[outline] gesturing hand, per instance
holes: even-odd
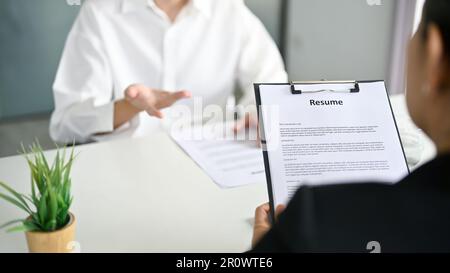
[[[145,111],[151,116],[159,118],[163,118],[162,109],[172,106],[176,102],[181,99],[190,98],[192,94],[186,91],[171,92],[155,89],[149,88],[143,85],[136,84],[128,87],[125,91],[125,97],[128,102],[134,107],[141,111]]]

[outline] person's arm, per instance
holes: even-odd
[[[54,93],[55,107],[51,120],[50,129],[50,134],[54,141],[62,143],[83,142],[89,141],[93,136],[102,135],[110,133],[128,122],[140,112],[145,111],[150,115],[162,119],[161,109],[168,107],[180,99],[190,97],[189,93],[181,91],[175,93],[154,89],[134,83],[125,90],[125,99],[113,101],[113,83],[111,70],[105,50],[100,38],[102,34],[96,20],[101,16],[92,3],[87,1],[83,6],[77,19],[69,35],[60,64],[53,88]]]
[[[254,83],[271,82],[278,82],[283,83],[288,81],[287,73],[285,69],[284,63],[276,44],[260,20],[242,3],[242,7],[239,9],[240,13],[240,20],[242,20],[242,31],[240,60],[238,66],[238,82],[240,87],[244,93],[238,104],[251,111],[250,112],[256,119],[256,112],[254,92]]]
[[[242,36],[241,41],[242,45],[238,67],[238,82],[241,89],[244,93],[238,104],[241,110],[243,115],[236,125],[234,130],[238,131],[258,124],[256,104],[254,94],[254,83],[263,82],[279,82],[281,83],[289,81],[287,75],[281,55],[275,43],[260,20],[242,3],[240,9],[240,18],[243,22],[242,29]]]
[[[125,99],[121,99],[123,100],[116,101],[114,105],[114,129],[116,129],[122,126],[128,122],[132,119],[139,113],[140,113],[140,110],[136,108],[130,103]]]
[[[101,16],[94,6],[93,2],[89,1],[84,3],[67,39],[53,87],[55,109],[52,115],[50,126],[50,134],[54,141],[64,143],[89,141],[91,136],[101,132],[110,132],[114,131],[113,124],[114,107],[113,96],[113,82],[108,60],[101,39],[101,32],[97,20]]]

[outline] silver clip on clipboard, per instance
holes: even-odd
[[[356,93],[360,92],[359,82],[355,81],[292,81],[290,84],[292,94],[317,93],[325,92],[342,93]],[[351,85],[351,88],[335,89],[323,88],[324,85]],[[315,85],[320,86],[316,89],[300,89],[296,88],[296,85],[301,85],[306,86],[304,85],[313,86]]]

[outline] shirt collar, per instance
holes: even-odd
[[[121,6],[122,13],[126,13],[131,12],[138,10],[141,10],[146,7],[150,7],[154,9],[156,6],[154,0],[123,0],[122,3],[122,8]],[[192,5],[192,7],[200,12],[206,16],[209,17],[211,16],[211,0],[189,0],[192,2],[187,5]]]

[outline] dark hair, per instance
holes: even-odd
[[[450,57],[450,0],[427,0],[424,6],[423,14],[424,32],[425,38],[427,35],[427,28],[429,24],[433,23],[437,25],[440,30],[443,37],[443,40],[446,53],[445,54],[448,60],[450,60],[449,55]]]

